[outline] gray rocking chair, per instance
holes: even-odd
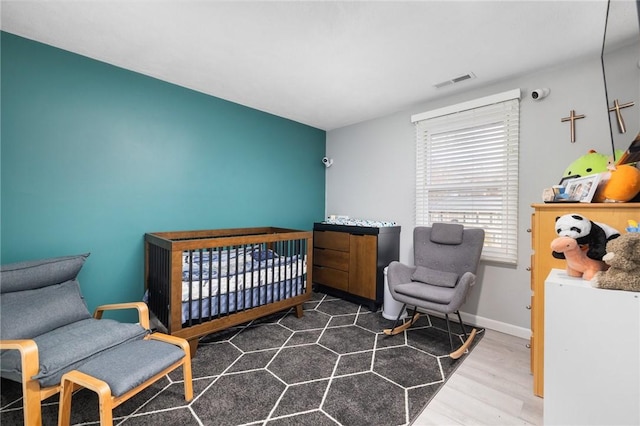
[[[405,265],[399,262],[392,262],[388,268],[388,284],[392,298],[404,304],[392,328],[383,330],[386,335],[399,334],[415,323],[419,316],[417,309],[423,309],[445,315],[451,348],[450,356],[455,359],[459,358],[469,347],[477,332],[475,328],[467,335],[458,309],[465,301],[469,291],[476,281],[476,273],[484,242],[484,230],[475,228],[464,229],[463,225],[452,223],[435,223],[430,227],[415,227],[414,232],[414,266]],[[454,347],[449,318],[449,313],[457,313],[466,341],[456,351]],[[407,306],[413,306],[413,314],[410,320],[398,326],[401,316]]]

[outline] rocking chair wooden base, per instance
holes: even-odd
[[[476,328],[473,328],[466,340],[458,349],[453,352],[452,352],[448,355],[453,359],[457,359],[461,357],[467,350],[471,344],[475,337],[477,332]]]
[[[383,332],[385,335],[392,336],[402,333],[413,325],[417,321],[420,316],[419,312],[414,311],[412,318],[399,326],[395,326],[392,328],[384,329]],[[468,337],[465,331],[465,342],[457,349],[449,354],[450,358],[454,359],[458,359],[467,351],[474,339],[477,333],[477,329],[473,328]],[[452,348],[453,350],[453,341],[450,334],[450,338]],[[447,325],[449,333],[450,333],[448,319],[447,315]],[[462,321],[460,317],[460,322],[462,325]]]
[[[391,336],[396,335],[406,330],[407,329],[417,321],[420,316],[420,314],[416,312],[415,312],[412,318],[408,321],[401,325],[400,326],[389,329],[385,329],[383,330],[384,334],[389,335]]]

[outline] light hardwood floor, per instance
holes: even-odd
[[[486,334],[415,421],[413,426],[440,425],[543,425],[543,399],[533,395],[533,378],[530,372],[530,352],[526,346],[527,340],[490,330],[485,330]]]

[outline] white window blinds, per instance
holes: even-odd
[[[470,104],[460,105],[465,109],[453,113],[449,107],[445,115],[422,114],[412,117],[416,125],[417,147],[416,182],[416,226],[428,226],[435,222],[457,222],[469,227],[477,227],[485,230],[485,241],[482,258],[486,260],[515,264],[517,260],[518,176],[519,108],[519,89],[496,96],[506,98],[496,102],[494,97],[478,100],[481,105],[488,100],[493,103],[468,108]]]

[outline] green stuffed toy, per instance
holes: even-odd
[[[592,201],[594,202],[626,202],[634,199],[640,192],[640,169],[630,165],[623,165],[615,166],[612,157],[599,153],[594,150],[590,150],[587,154],[582,156],[570,164],[564,171],[563,178],[574,177],[582,177],[595,174],[610,172],[602,176],[602,182]],[[623,150],[615,150],[615,158],[619,159],[624,152]]]
[[[590,150],[590,151],[573,162],[564,170],[563,178],[572,176],[576,177],[578,176],[582,177],[609,171],[609,166],[614,164],[610,156],[596,152],[595,150]],[[624,151],[620,150],[616,150],[616,158],[620,158],[620,157]]]

